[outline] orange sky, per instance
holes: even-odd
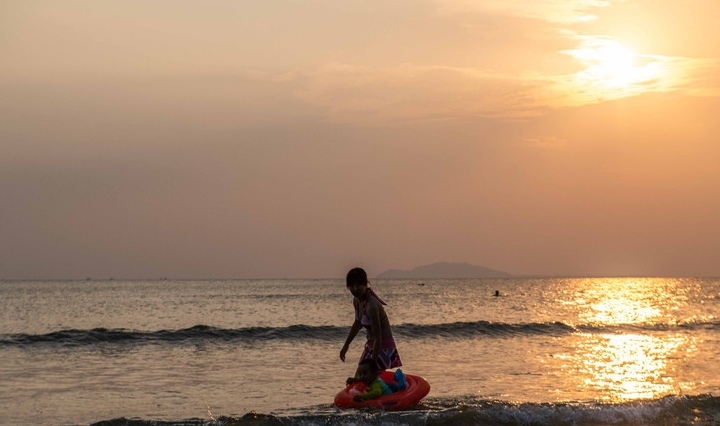
[[[720,119],[720,3],[715,0],[474,0],[377,1],[373,0],[56,1],[6,0],[0,10],[0,278],[160,278],[338,277],[353,265],[364,265],[372,276],[390,268],[406,269],[439,261],[468,262],[517,274],[720,276]]]

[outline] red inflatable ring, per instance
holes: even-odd
[[[365,384],[361,382],[356,382],[349,385],[338,393],[335,397],[334,401],[336,406],[340,408],[351,408],[372,407],[385,410],[402,410],[416,404],[430,392],[430,384],[422,377],[413,375],[405,374],[407,386],[405,390],[396,392],[373,399],[357,402],[353,400],[354,396],[366,392],[367,388]],[[394,371],[385,371],[380,374],[380,378],[387,383],[394,383]]]

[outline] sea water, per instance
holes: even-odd
[[[372,287],[385,301],[405,373],[424,376],[432,386],[429,396],[411,410],[397,413],[371,410],[338,410],[331,401],[353,372],[363,344],[363,331],[352,344],[345,364],[338,355],[353,320],[352,298],[341,279],[312,280],[138,281],[0,281],[0,424],[7,425],[397,425],[720,425],[720,364],[720,279],[664,278],[511,278],[463,280],[372,280]]]

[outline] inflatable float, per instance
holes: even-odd
[[[429,393],[430,389],[430,385],[423,377],[406,374],[407,389],[382,396],[381,397],[357,402],[353,400],[354,396],[366,392],[367,388],[365,384],[361,382],[356,382],[349,385],[336,394],[334,401],[336,406],[340,408],[351,408],[372,407],[385,410],[401,410],[414,405]],[[394,371],[385,371],[380,374],[380,378],[387,383],[394,383]]]

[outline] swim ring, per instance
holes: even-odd
[[[396,392],[373,399],[357,402],[353,400],[354,396],[366,392],[367,388],[365,384],[361,382],[356,382],[349,385],[336,394],[334,401],[336,406],[340,408],[351,408],[372,407],[387,410],[401,410],[414,405],[429,393],[430,389],[430,385],[423,377],[407,374],[405,374],[407,386],[405,390]],[[394,371],[385,371],[380,374],[380,378],[387,383],[394,383]]]

